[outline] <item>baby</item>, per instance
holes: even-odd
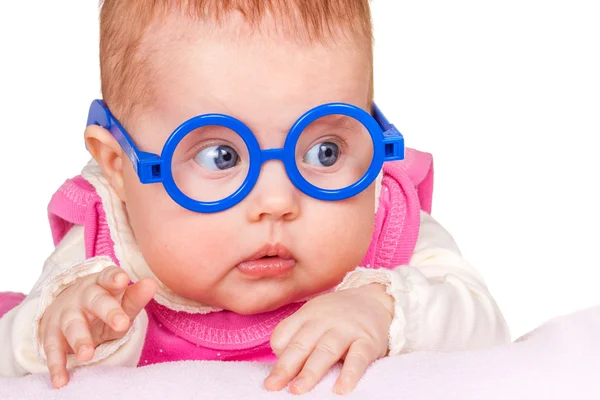
[[[371,363],[379,358],[419,350],[457,350],[502,344],[511,340],[505,321],[481,278],[462,258],[451,236],[431,217],[432,162],[430,154],[404,148],[403,138],[373,103],[372,29],[368,0],[203,0],[181,1],[105,0],[100,14],[100,52],[103,100],[91,103],[85,143],[93,158],[78,177],[66,181],[49,203],[50,222],[56,247],[31,293],[0,318],[0,376],[14,376],[49,371],[55,388],[68,384],[68,369],[88,365],[141,366],[176,360],[271,361],[274,365],[264,384],[268,390],[310,391],[335,363],[344,362],[334,389],[339,394],[350,392]]]

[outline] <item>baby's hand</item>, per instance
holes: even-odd
[[[371,285],[329,293],[310,300],[294,314],[280,323],[273,332],[271,339],[271,346],[278,357],[278,361],[265,381],[265,389],[270,390],[281,390],[293,379],[289,388],[292,393],[301,394],[311,390],[333,365],[344,358],[342,370],[333,390],[338,394],[344,394],[352,391],[365,371],[372,362],[386,355],[388,346],[388,333],[393,316],[393,298],[385,293],[385,286],[378,284]]]
[[[156,292],[157,284],[154,280],[146,278],[128,287],[129,275],[119,267],[109,267],[97,273],[79,279],[57,296],[44,313],[40,326],[40,333],[53,386],[59,388],[67,384],[69,378],[66,368],[66,353],[75,354],[78,360],[87,361],[92,359],[97,346],[105,342],[123,337],[128,330],[132,321],[152,298]]]

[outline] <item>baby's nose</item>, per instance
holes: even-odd
[[[255,186],[247,199],[249,203],[248,210],[248,217],[250,221],[255,222],[265,218],[276,220],[294,220],[298,215],[300,210],[299,205],[299,199],[300,193],[290,180],[285,171],[284,165],[280,161],[272,160],[263,164],[261,171]]]

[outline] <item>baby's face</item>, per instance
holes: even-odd
[[[331,288],[360,263],[371,241],[374,213],[374,184],[357,196],[340,202],[319,201],[300,192],[290,181],[281,162],[269,161],[263,164],[256,186],[243,201],[228,210],[211,214],[196,213],[182,208],[169,197],[162,185],[141,185],[129,162],[124,163],[125,200],[132,227],[142,252],[154,274],[173,291],[185,297],[217,307],[245,314],[272,310]],[[129,129],[140,149],[159,154],[170,133],[185,120],[203,113],[224,113],[241,120],[253,131],[262,149],[283,147],[288,130],[303,113],[320,104],[331,102],[346,102],[368,110],[370,71],[367,45],[359,44],[349,36],[330,44],[301,44],[273,34],[267,22],[263,23],[264,33],[251,33],[241,21],[231,18],[222,25],[194,23],[173,15],[166,24],[148,35],[153,50],[147,53],[149,65],[156,73],[156,101],[154,109],[131,121]],[[287,248],[294,260],[293,267],[273,276],[271,272],[253,274],[237,266],[269,245]]]

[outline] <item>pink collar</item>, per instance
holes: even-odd
[[[293,303],[271,312],[249,315],[243,315],[228,311],[223,311],[206,314],[192,314],[180,311],[174,311],[152,300],[146,307],[147,311],[152,313],[161,324],[176,335],[196,345],[218,350],[234,350],[247,349],[268,342],[274,328],[284,319],[291,315],[301,307],[303,303]]]

